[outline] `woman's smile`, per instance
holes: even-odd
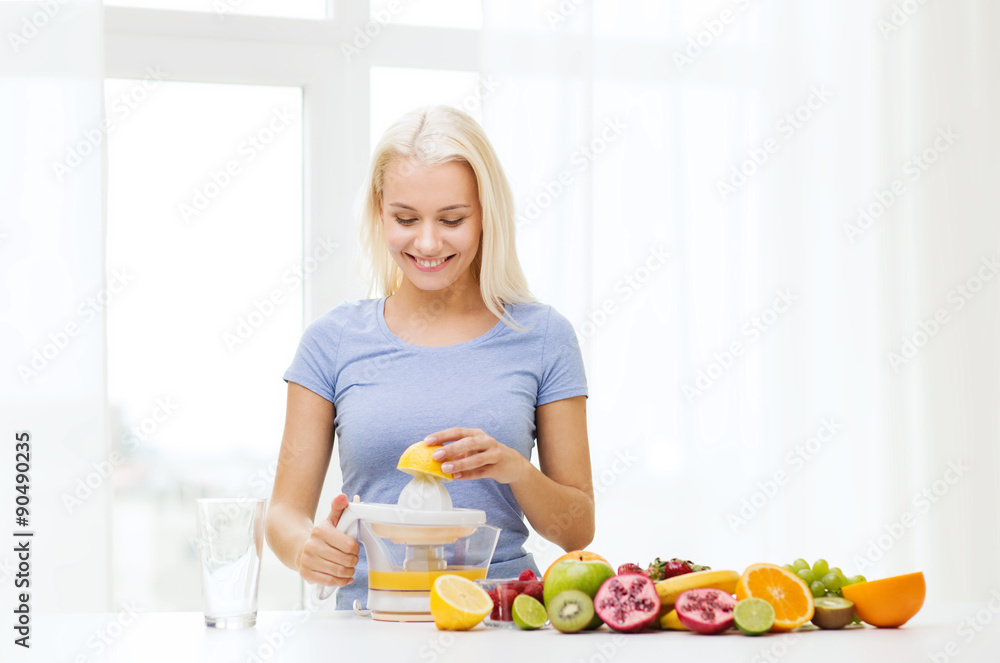
[[[444,258],[440,258],[432,260],[419,259],[408,253],[406,253],[407,256],[416,267],[416,268],[422,272],[437,272],[443,270],[448,262],[454,257],[454,254]]]

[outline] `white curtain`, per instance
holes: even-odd
[[[0,2],[0,150],[0,342],[4,360],[0,378],[0,417],[3,440],[0,469],[8,541],[12,531],[31,531],[31,604],[33,612],[107,610],[109,592],[109,520],[111,481],[104,478],[108,471],[105,383],[105,329],[103,311],[116,294],[109,289],[105,274],[103,218],[103,88],[102,5],[95,0],[51,2]],[[15,433],[30,433],[29,516],[24,526],[14,523]],[[9,545],[0,555],[0,603],[11,607],[19,590],[13,582],[19,560]],[[79,500],[79,505],[67,508],[67,500]]]
[[[681,556],[722,568],[824,557],[847,572],[876,577],[923,569],[937,598],[970,598],[1000,582],[998,567],[998,350],[1000,278],[988,283],[961,309],[947,297],[1000,248],[992,188],[997,180],[998,48],[990,39],[1000,15],[995,3],[970,0],[946,3],[625,1],[559,2],[485,0],[482,68],[498,87],[484,102],[484,117],[518,197],[520,253],[535,293],[573,320],[584,347],[590,390],[588,412],[599,527],[592,548],[617,563]],[[903,346],[940,307],[951,317],[914,353]],[[530,546],[543,565],[562,552],[534,537]],[[975,469],[949,472],[949,462]]]

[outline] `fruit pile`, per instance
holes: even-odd
[[[863,576],[848,577],[822,559],[810,566],[802,558],[789,565],[752,564],[742,574],[731,570],[716,570],[676,558],[663,562],[658,558],[645,569],[631,562],[615,569],[602,556],[586,551],[573,551],[554,561],[540,581],[528,570],[515,581],[470,581],[454,576],[440,576],[431,591],[431,610],[439,629],[474,627],[489,615],[493,621],[509,620],[522,629],[539,629],[547,622],[564,634],[596,629],[604,625],[625,634],[651,629],[686,631],[702,634],[721,633],[734,627],[746,636],[789,631],[810,623],[822,629],[839,629],[858,621],[885,628],[902,626],[921,609],[926,591],[922,572],[868,582]]]

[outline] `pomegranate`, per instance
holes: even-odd
[[[602,621],[614,630],[625,633],[636,632],[648,627],[658,618],[660,607],[660,600],[652,580],[643,574],[631,573],[609,577],[597,591],[594,600],[594,610]]]
[[[704,634],[713,634],[722,632],[732,627],[734,620],[733,612],[737,602],[734,597],[722,590],[709,588],[687,590],[680,595],[675,605],[677,615],[683,625],[692,631]]]

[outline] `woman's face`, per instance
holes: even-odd
[[[422,290],[442,290],[466,278],[476,279],[470,267],[478,251],[482,226],[476,178],[470,166],[461,161],[430,165],[410,159],[399,158],[390,162],[386,169],[381,216],[388,250],[408,280]]]

